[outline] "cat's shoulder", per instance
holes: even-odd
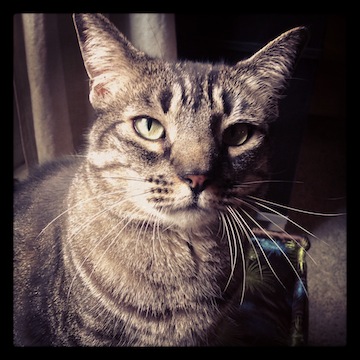
[[[50,200],[50,194],[55,194],[60,195],[67,191],[68,188],[78,169],[82,162],[80,157],[70,156],[53,161],[47,162],[30,170],[29,175],[27,178],[21,181],[17,181],[14,186],[14,190],[15,204],[21,200],[26,202],[27,198],[32,197],[36,194],[41,197],[47,196]]]
[[[81,162],[77,157],[72,157],[69,156],[51,161],[46,162],[40,165],[34,167],[29,170],[29,175],[23,180],[19,180],[15,179],[15,183],[14,185],[15,191],[18,191],[32,183],[36,182],[40,182],[45,179],[50,177],[59,175],[64,172],[74,171],[75,172]]]

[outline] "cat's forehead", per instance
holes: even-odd
[[[156,60],[155,66],[151,67],[149,73],[153,76],[158,76],[168,84],[175,81],[187,83],[188,86],[190,81],[192,84],[203,85],[216,82],[220,83],[224,81],[228,75],[232,74],[232,67],[222,64],[203,63],[187,61],[180,61],[172,63]],[[227,83],[231,85],[231,75]]]
[[[172,112],[202,113],[206,116],[213,114],[220,114],[228,116],[232,115],[238,117],[241,115],[247,118],[252,117],[257,118],[261,117],[261,106],[251,106],[256,104],[256,100],[254,99],[251,86],[252,79],[248,71],[242,72],[240,67],[234,67],[223,64],[200,63],[184,61],[175,63],[161,62],[157,62],[148,67],[142,82],[147,83],[145,92],[155,101],[160,103],[162,110],[165,114]]]

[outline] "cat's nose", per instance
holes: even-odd
[[[188,184],[193,191],[199,193],[205,189],[207,185],[208,181],[208,177],[204,175],[193,175],[189,174],[191,175],[186,175],[182,177],[185,182],[188,183]]]

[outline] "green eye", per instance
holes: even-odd
[[[140,117],[134,120],[134,127],[138,134],[142,137],[148,140],[157,140],[161,138],[164,138],[165,134],[165,130],[161,123],[155,119],[148,117]]]
[[[226,145],[231,146],[239,146],[245,143],[250,136],[250,130],[249,125],[242,123],[238,123],[233,125],[232,125],[225,130],[223,134],[223,141]]]

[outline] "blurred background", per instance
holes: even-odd
[[[284,181],[270,186],[267,196],[269,200],[289,206],[314,212],[339,214],[346,212],[346,155],[345,146],[346,118],[345,94],[346,56],[346,16],[337,14],[163,14],[106,14],[115,24],[136,46],[152,55],[169,59],[187,59],[201,61],[221,61],[231,64],[251,55],[269,41],[290,28],[302,25],[309,27],[310,38],[296,69],[284,99],[281,103],[279,120],[272,127],[270,136],[273,146],[271,157],[273,179]],[[95,116],[88,101],[88,80],[83,64],[70,14],[18,14],[13,17],[14,61],[14,103],[14,135],[13,166],[16,179],[26,177],[29,168],[60,156],[80,152],[83,145],[83,134]],[[346,344],[346,216],[316,216],[277,208],[316,236],[309,236],[311,243],[308,259],[308,282],[310,298],[309,345],[318,346],[342,346]],[[286,230],[302,235],[302,230],[289,221]]]

